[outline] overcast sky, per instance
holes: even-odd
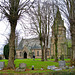
[[[0,21],[0,54],[3,53],[3,48],[4,46],[7,42],[7,38],[9,38],[10,31],[10,27],[9,23],[6,19],[2,19],[4,20]],[[23,28],[21,25],[21,22],[19,25],[19,22],[16,28],[17,32],[19,32],[21,34],[19,35],[21,39],[22,37],[26,36],[28,32],[27,31],[25,35],[25,31],[24,33]],[[25,20],[25,24],[28,25],[29,25],[27,20],[26,22]],[[34,0],[30,0],[32,1]],[[2,0],[0,0],[0,1],[1,1]],[[27,36],[27,37],[28,37],[29,36]]]
[[[4,20],[0,21],[0,54],[3,53],[3,48],[4,46],[7,43],[7,38],[9,38],[9,34],[10,34],[10,26],[7,20],[5,19]],[[28,32],[24,33],[22,26],[18,23],[16,30],[20,33],[20,38],[24,37],[25,38],[25,36],[27,36],[26,38],[28,37],[29,38],[30,36],[28,37],[27,35],[28,35]],[[27,21],[28,19],[25,22],[26,25],[29,25],[28,21]],[[65,26],[68,29],[68,26],[65,21]],[[33,1],[33,0],[32,0]],[[64,18],[64,17],[63,18]],[[6,38],[7,37],[7,38]]]

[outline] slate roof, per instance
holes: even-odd
[[[28,39],[22,39],[18,46],[16,50],[23,50],[24,46],[25,46],[29,49],[27,50],[37,49],[41,49],[39,38],[32,38]],[[50,46],[47,47],[50,48]]]
[[[22,50],[24,48],[23,45],[23,38],[16,49],[17,50]]]
[[[35,46],[31,47],[32,51],[34,49],[41,49],[41,46],[33,45]]]
[[[16,50],[23,50],[24,46],[25,46],[29,49],[27,50],[35,49],[39,49],[40,48],[41,50],[40,42],[38,38],[32,38],[30,39],[22,39],[18,46]]]

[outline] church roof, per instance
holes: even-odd
[[[25,46],[29,49],[27,50],[37,49],[41,49],[39,38],[32,38],[28,39],[22,39],[18,46],[16,50],[23,50],[24,46]],[[50,48],[50,46],[47,47]]]
[[[24,48],[23,45],[23,38],[16,49],[17,50],[22,50]]]
[[[35,46],[31,47],[32,51],[34,49],[41,49],[41,46],[33,45]]]
[[[42,48],[40,46],[40,42],[38,38],[32,38],[28,39],[22,39],[21,42],[20,41],[18,48],[17,46],[17,50],[23,50],[23,49],[25,45],[28,49],[28,50]]]

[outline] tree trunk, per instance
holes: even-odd
[[[15,24],[11,24],[11,30],[9,42],[9,54],[8,67],[6,68],[10,68],[14,69],[14,59],[15,47],[15,32],[16,24],[14,25]]]
[[[55,62],[58,62],[57,52],[58,54],[57,47],[57,42],[58,40],[57,35],[56,33],[55,40]]]
[[[42,57],[41,61],[44,61],[44,47],[42,47]]]
[[[45,50],[45,54],[44,57],[46,62],[47,60],[47,43],[46,32],[45,35],[44,42],[45,48],[44,46]]]
[[[47,61],[47,55],[48,43],[48,37],[47,35],[45,42],[45,61]]]
[[[45,47],[45,61],[47,61],[47,47]]]
[[[42,52],[41,61],[44,61],[44,46],[42,44],[42,40],[40,40],[40,43]]]
[[[75,31],[74,34],[72,37],[72,47],[73,53],[73,57],[72,62],[73,60],[72,65],[74,65],[75,67]],[[75,28],[75,27],[74,26],[74,28]]]
[[[75,67],[75,20],[71,19],[70,21],[71,27],[70,25],[71,30],[70,28],[71,32],[72,44],[72,52],[71,61],[71,65],[74,65]]]

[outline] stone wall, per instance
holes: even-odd
[[[59,25],[58,28],[58,43],[57,41],[58,47],[58,56],[60,57],[61,54],[64,54],[66,57],[67,53],[67,49],[66,38],[66,30],[64,26],[63,25]],[[51,55],[55,55],[55,45],[54,44],[55,40],[54,36],[54,32],[52,31],[51,44]],[[53,28],[52,29],[53,31]]]

